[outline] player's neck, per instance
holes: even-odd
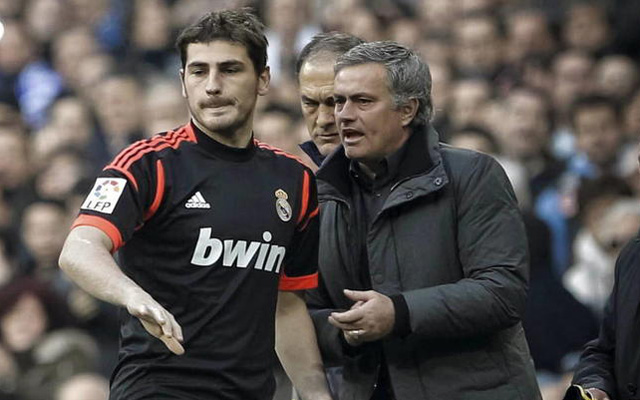
[[[198,129],[214,140],[228,147],[241,148],[246,148],[248,145],[252,137],[252,118],[250,118],[241,126],[233,128],[229,131],[219,132],[213,131],[208,129],[193,117],[192,120]]]

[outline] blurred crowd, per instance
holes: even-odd
[[[528,231],[531,254],[531,282],[524,326],[546,400],[560,400],[582,346],[597,335],[599,320],[612,284],[615,259],[622,246],[640,229],[640,181],[637,146],[640,135],[640,7],[639,1],[497,0],[0,0],[0,399],[106,400],[108,376],[116,360],[118,342],[117,309],[94,299],[68,281],[57,268],[57,259],[67,231],[97,172],[122,148],[133,142],[187,123],[188,116],[179,81],[180,60],[172,45],[177,31],[209,10],[251,5],[267,26],[272,83],[269,95],[260,99],[255,126],[256,138],[305,158],[297,145],[309,138],[301,117],[294,66],[297,53],[315,33],[334,30],[348,32],[368,41],[393,40],[417,49],[429,64],[433,80],[434,124],[444,142],[492,154],[502,163],[515,188]]]

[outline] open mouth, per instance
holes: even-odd
[[[354,144],[361,140],[364,136],[364,134],[354,129],[347,128],[343,128],[341,132],[342,133],[342,137],[343,143],[347,145]]]

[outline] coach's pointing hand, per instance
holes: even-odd
[[[351,344],[358,344],[378,340],[388,335],[393,329],[395,318],[395,312],[393,301],[387,296],[383,294],[372,290],[364,291],[349,290],[345,288],[344,292],[345,296],[354,301],[358,305],[345,312],[334,312],[327,318],[330,323],[343,331],[345,335],[345,339]]]
[[[184,355],[184,349],[180,342],[183,341],[182,329],[175,319],[173,315],[153,299],[147,293],[134,295],[127,303],[126,308],[131,315],[137,317],[148,332],[155,337],[161,340],[170,351],[177,355]]]

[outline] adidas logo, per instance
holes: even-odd
[[[206,201],[200,192],[201,191],[197,191],[185,204],[185,208],[194,208],[207,209],[211,208],[210,204]]]

